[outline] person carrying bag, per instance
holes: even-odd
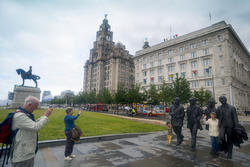
[[[82,111],[81,109],[78,114],[75,116],[73,116],[74,113],[73,108],[67,108],[66,110],[66,114],[68,114],[64,117],[65,129],[66,142],[65,151],[65,160],[71,160],[77,156],[73,155],[72,155],[74,143],[78,141],[78,142],[80,141],[80,137],[82,133],[81,129],[79,127],[75,126],[74,121],[81,115]]]

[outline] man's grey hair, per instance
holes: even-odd
[[[33,96],[29,96],[25,98],[24,104],[29,104],[38,103],[39,105],[39,99]]]

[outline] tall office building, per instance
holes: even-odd
[[[170,40],[165,41],[156,45],[150,47],[147,41],[145,43],[142,50],[136,52],[134,59],[135,67],[135,82],[145,88],[149,88],[150,84],[161,85],[164,80],[170,84],[175,77],[177,72],[179,76],[185,77],[190,82],[191,90],[197,90],[202,87],[210,91],[218,103],[219,96],[224,95],[228,98],[228,102],[235,105],[238,110],[250,109],[250,56],[249,52],[231,25],[222,21],[210,26]]]
[[[46,96],[47,96],[51,95],[51,91],[45,91],[47,90],[43,91],[42,98],[42,102],[44,102]]]
[[[92,91],[96,93],[100,92],[103,88],[107,88],[113,93],[118,89],[118,85],[122,85],[126,88],[130,88],[134,81],[134,65],[132,57],[126,49],[124,45],[121,43],[114,44],[113,39],[113,33],[110,29],[106,16],[102,23],[100,26],[99,31],[97,31],[93,49],[90,50],[90,55],[89,60],[86,61],[84,68],[84,90],[88,92]]]

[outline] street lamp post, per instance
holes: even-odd
[[[212,66],[209,67],[209,68],[211,71],[212,80],[213,92],[213,98],[215,98],[215,94],[214,83],[214,77],[212,69]]]

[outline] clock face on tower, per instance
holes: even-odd
[[[107,34],[106,39],[106,40],[110,41],[110,38]]]

